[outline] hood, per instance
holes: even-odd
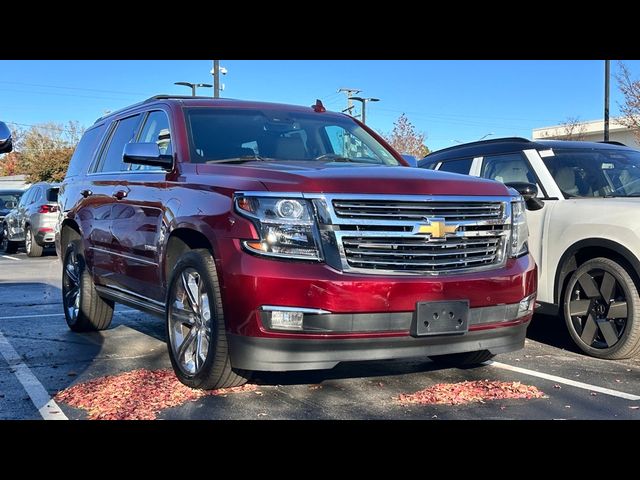
[[[362,165],[356,166],[346,163],[307,162],[250,162],[239,165],[214,165],[201,164],[196,167],[199,174],[224,175],[227,181],[232,181],[231,176],[237,177],[240,184],[245,184],[247,179],[252,178],[261,182],[267,190],[274,192],[337,193],[370,194],[388,194],[502,196],[510,195],[507,188],[501,183],[469,176],[435,171],[417,168]]]

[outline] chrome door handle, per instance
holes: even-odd
[[[83,197],[86,198],[92,195],[94,193],[91,190],[87,189],[85,189],[80,192]]]

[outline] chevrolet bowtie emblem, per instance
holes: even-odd
[[[419,234],[430,234],[430,237],[436,239],[444,239],[447,234],[453,234],[458,230],[458,225],[447,225],[443,219],[431,219],[428,224],[421,224],[416,226],[418,227],[414,229],[414,233]]]

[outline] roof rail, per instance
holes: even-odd
[[[611,144],[613,145],[624,146],[626,147],[627,145],[621,142],[617,141],[613,141],[609,140],[610,141],[600,141],[597,143]]]
[[[456,145],[435,151],[430,153],[427,156],[439,153],[462,148],[473,146],[490,144],[497,143],[513,142],[520,143],[532,143],[532,141],[528,139],[521,137],[504,137],[502,138],[490,139],[477,141],[473,142]]]
[[[165,94],[158,94],[136,103],[109,113],[98,118],[93,124],[97,123],[105,118],[132,108],[152,102],[157,100],[170,99],[210,99],[213,97],[197,96],[193,96]]]

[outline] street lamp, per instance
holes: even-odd
[[[377,102],[381,100],[377,98],[366,98],[354,96],[349,98],[352,100],[356,100],[362,103],[362,123],[366,123],[366,103],[369,102]]]
[[[196,88],[199,87],[211,88],[214,87],[210,84],[200,83],[180,82],[176,82],[173,84],[177,85],[190,87],[192,91],[192,96],[196,97]]]

